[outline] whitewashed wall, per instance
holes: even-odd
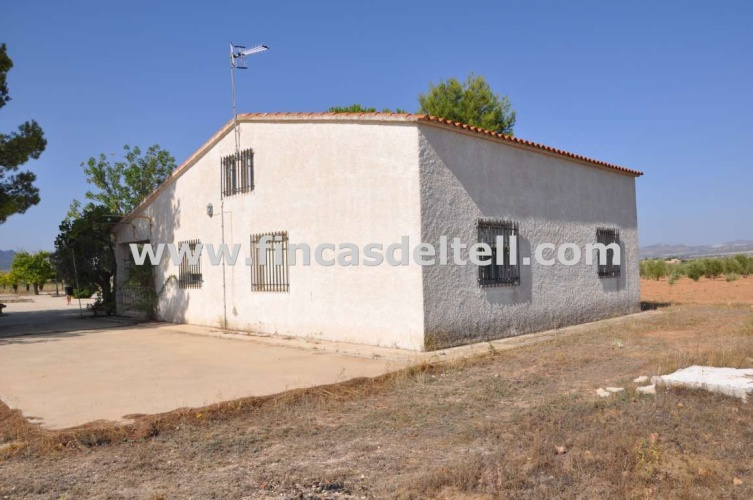
[[[533,249],[540,243],[576,243],[582,248],[588,243],[596,243],[596,227],[619,228],[623,258],[622,274],[616,278],[599,278],[596,264],[571,266],[521,266],[521,282],[519,286],[479,288],[477,266],[433,266],[424,268],[424,301],[426,346],[430,349],[482,340],[499,338],[584,322],[637,311],[640,307],[639,290],[637,225],[634,178],[578,162],[479,137],[421,124],[420,129],[422,239],[435,244],[441,235],[471,243],[477,242],[476,220],[481,217],[512,220],[520,223],[520,257],[533,257]]]
[[[242,122],[241,147],[255,150],[255,191],[225,198],[225,243],[241,243],[244,257],[250,254],[250,234],[287,230],[290,243],[309,243],[313,249],[319,243],[354,243],[361,246],[373,242],[397,243],[404,234],[418,243],[420,236],[418,137],[415,123],[315,122]],[[251,268],[241,265],[226,268],[227,328],[232,329],[414,349],[423,348],[422,274],[420,266],[396,267],[386,266],[322,267],[312,263],[312,267],[291,266],[289,271],[290,293],[251,292]],[[195,239],[218,245],[221,241],[220,158],[234,151],[233,134],[229,133],[169,186],[143,211],[153,219],[151,241],[168,243]],[[211,267],[206,256],[202,257],[203,286],[199,289],[181,289],[169,283],[161,300],[160,317],[165,320],[221,327],[224,321],[222,301],[222,267]],[[165,260],[158,273],[156,286],[161,287],[167,276],[178,273],[178,268]],[[131,227],[123,226],[120,231],[121,241],[131,240]],[[208,202],[214,206],[214,217],[205,214]]]

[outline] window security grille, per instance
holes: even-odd
[[[252,149],[247,149],[237,154],[228,155],[221,159],[222,195],[226,197],[241,193],[246,193],[254,190],[254,169],[253,160],[254,154]]]
[[[620,263],[613,263],[614,255],[614,249],[607,249],[607,263],[604,265],[598,264],[598,273],[599,277],[615,277],[620,275]],[[597,231],[597,243],[608,245],[615,243],[619,246],[620,244],[619,231],[615,229],[598,228]]]
[[[517,240],[519,229],[518,223],[509,221],[500,221],[478,220],[478,243],[488,243],[492,250],[492,256],[484,259],[491,259],[491,264],[479,267],[479,284],[483,287],[519,285],[520,281],[520,274],[518,258],[519,252],[519,245]],[[511,263],[511,245],[514,241],[515,246],[515,260]],[[497,256],[500,251],[504,257],[503,264],[497,264]],[[499,236],[502,247],[497,246]],[[516,236],[514,240],[510,236]]]
[[[287,232],[267,233],[251,235],[251,254],[252,258],[251,275],[251,281],[252,291],[283,292],[289,292],[288,236]],[[265,254],[266,258],[263,265],[260,259],[260,239],[268,236]],[[276,249],[279,259],[275,259]]]
[[[191,264],[188,255],[184,253],[179,269],[179,273],[178,280],[179,288],[201,288],[203,281],[201,267],[201,258],[198,259],[196,264]],[[190,250],[191,254],[195,253],[197,244],[200,244],[200,240],[192,240],[188,241],[179,242],[178,247],[178,252],[186,244]]]

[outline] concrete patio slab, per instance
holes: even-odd
[[[270,395],[292,389],[336,383],[357,377],[372,377],[422,362],[440,362],[469,357],[494,350],[502,351],[661,313],[654,311],[555,330],[425,353],[338,342],[234,332],[204,326],[164,323],[145,323],[137,325],[128,320],[87,318],[81,319],[76,306],[66,306],[64,298],[39,296],[31,303],[14,303],[10,315],[0,319],[0,400],[46,428],[67,428],[99,420],[127,421],[129,415],[161,413],[183,407],[196,407],[244,397]]]
[[[374,377],[395,368],[394,362],[312,350],[294,349],[266,344],[252,339],[244,342],[198,335],[188,335],[175,331],[174,325],[162,326],[152,324],[137,327],[60,333],[0,339],[0,400],[47,428],[67,428],[98,420],[124,421],[128,415],[165,412],[182,407],[197,407],[241,397],[271,395],[291,389],[334,383],[361,376]]]

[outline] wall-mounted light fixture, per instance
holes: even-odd
[[[210,203],[209,203],[206,208],[207,214],[210,217],[214,216],[213,215],[213,205]]]

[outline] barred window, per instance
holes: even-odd
[[[186,244],[191,255],[196,257],[191,259],[187,252],[183,254],[182,260],[179,269],[178,283],[180,288],[201,288],[203,281],[201,267],[201,255],[195,256],[196,248],[200,243],[200,240],[191,240],[177,243],[179,253]]]
[[[520,281],[520,276],[518,259],[519,249],[517,237],[519,228],[517,222],[503,221],[478,220],[478,242],[488,244],[492,250],[492,257],[485,257],[484,260],[491,260],[491,264],[479,266],[479,285],[484,287],[518,285]],[[497,256],[501,252],[503,258],[502,263],[498,264]]]
[[[620,275],[620,262],[614,263],[614,249],[608,247],[606,251],[607,260],[606,264],[602,265],[599,260],[598,269],[598,273],[599,277],[615,277]],[[620,244],[619,231],[615,229],[598,228],[596,233],[597,239],[597,243],[607,246],[614,243],[619,247]]]
[[[252,259],[251,274],[251,281],[252,291],[285,292],[289,291],[288,235],[286,231],[269,233],[256,234],[251,236],[251,255]],[[261,243],[262,237],[266,237],[265,249]],[[265,256],[265,261],[261,262],[261,252]]]
[[[254,171],[253,160],[254,154],[252,149],[247,149],[237,154],[228,155],[221,159],[222,193],[225,197],[241,193],[246,193],[254,190]]]

